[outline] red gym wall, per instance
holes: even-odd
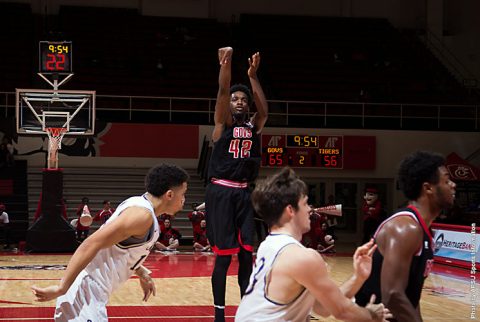
[[[197,125],[173,125],[139,124],[112,123],[110,127],[106,133],[97,137],[99,145],[99,151],[98,156],[105,157],[134,157],[157,158],[198,158],[199,144],[199,130]]]

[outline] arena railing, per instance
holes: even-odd
[[[269,100],[269,118],[267,126],[278,127],[323,128],[382,129],[448,131],[478,131],[480,119],[480,105],[392,103],[313,101],[299,101]],[[105,122],[171,123],[176,124],[192,124],[213,125],[215,98],[189,97],[124,96],[120,95],[96,95],[96,111],[98,119]],[[15,117],[15,92],[0,92],[0,115],[7,117]]]

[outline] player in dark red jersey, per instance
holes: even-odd
[[[202,219],[200,223],[200,226],[193,231],[194,237],[194,242],[193,246],[195,251],[210,251],[211,247],[207,237],[206,226],[206,220]]]
[[[373,256],[372,272],[370,276],[356,295],[357,304],[366,305],[372,293],[377,295],[377,301],[383,302],[399,322],[418,322],[422,321],[419,305],[423,284],[431,269],[433,262],[433,242],[429,227],[442,210],[453,206],[455,195],[455,183],[451,181],[448,171],[444,165],[446,160],[441,156],[430,152],[418,151],[406,157],[401,163],[398,176],[399,182],[405,196],[409,201],[408,207],[397,211],[380,225],[374,237],[378,247]]]
[[[200,222],[206,218],[205,211],[201,211],[205,209],[205,203],[200,204],[194,203],[192,205],[193,211],[187,215],[189,219],[192,224],[192,228],[194,232],[199,229],[200,229]]]
[[[218,91],[214,119],[215,124],[212,136],[214,146],[210,160],[208,172],[209,184],[206,191],[207,233],[212,249],[216,254],[215,266],[212,275],[212,283],[215,311],[215,321],[219,322],[224,321],[225,296],[227,271],[233,254],[238,254],[239,265],[238,278],[241,294],[245,292],[252,269],[252,262],[254,222],[254,213],[250,198],[249,183],[254,181],[257,177],[261,159],[260,134],[267,120],[268,108],[266,99],[256,73],[260,63],[260,53],[256,53],[248,60],[249,64],[248,75],[252,91],[245,85],[231,85],[231,64],[233,49],[228,47],[218,49],[218,55],[220,66]],[[255,102],[256,112],[249,118],[249,110]]]
[[[115,211],[115,209],[111,207],[110,201],[108,200],[104,200],[103,203],[103,209],[99,210],[93,219],[95,221],[100,221],[103,223],[105,223]]]
[[[155,247],[160,250],[172,251],[177,249],[179,245],[179,240],[182,236],[180,232],[172,227],[170,219],[165,219],[164,224],[165,228],[161,232],[158,240],[155,244]]]
[[[322,224],[327,222],[327,216],[319,212],[316,212],[312,206],[310,207],[313,209],[310,217],[310,230],[304,234],[303,233],[302,240],[302,244],[307,247],[314,249],[318,249],[319,243],[321,239],[325,237],[322,230]]]

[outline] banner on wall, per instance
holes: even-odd
[[[450,264],[454,264],[468,268],[472,267],[472,261],[480,265],[480,236],[476,228],[468,229],[469,227],[446,225],[433,225],[434,237],[433,241],[435,246],[434,253],[435,259]]]
[[[480,181],[480,170],[473,166],[456,154],[456,153],[452,152],[447,156],[446,161],[446,167],[453,181]]]

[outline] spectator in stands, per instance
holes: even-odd
[[[155,243],[155,247],[159,250],[164,251],[173,251],[177,249],[179,245],[179,240],[182,236],[178,230],[174,229],[171,225],[170,219],[165,219],[164,221],[165,229],[161,231],[158,241]]]
[[[165,214],[161,214],[158,218],[159,225],[160,227],[160,231],[164,231],[165,229],[165,220],[171,220],[173,216],[172,216],[168,214],[164,213]]]
[[[116,209],[112,208],[109,200],[104,200],[103,203],[103,209],[99,210],[93,219],[95,221],[100,221],[103,223],[102,224],[106,222],[114,212],[115,210]]]
[[[206,220],[205,219],[201,220],[200,225],[196,230],[195,228],[193,232],[194,236],[194,241],[193,246],[195,251],[211,251],[211,248],[207,237],[206,226]]]
[[[328,226],[326,222],[322,223],[321,228],[317,236],[317,251],[321,253],[335,253],[335,241],[332,236],[327,233]]]
[[[192,207],[193,211],[187,215],[192,225],[192,228],[194,232],[198,229],[200,228],[201,221],[205,219],[206,215],[205,210],[205,203],[200,204],[196,203],[192,203]]]
[[[85,205],[87,208],[89,213],[91,213],[89,206],[88,208],[89,198],[85,197],[83,197],[81,203],[78,207],[76,213],[76,217],[78,218],[76,227],[77,239],[80,242],[82,242],[88,237],[90,226],[83,226],[80,221],[80,217],[81,217],[84,211]]]
[[[6,209],[5,205],[0,203],[0,227],[3,231],[3,233],[4,237],[3,237],[5,244],[4,249],[9,250],[10,248],[10,225],[9,216],[7,212],[5,211]]]
[[[318,249],[319,244],[319,240],[324,237],[322,230],[322,224],[326,223],[327,219],[326,215],[312,210],[310,217],[310,230],[303,234],[302,238],[303,246],[314,249]],[[309,208],[314,209],[314,207],[312,206]]]
[[[364,224],[362,244],[369,241],[377,229],[381,221],[382,208],[382,204],[380,200],[379,201],[378,189],[374,187],[370,187],[366,189],[364,197],[364,201],[362,207],[363,218]]]

